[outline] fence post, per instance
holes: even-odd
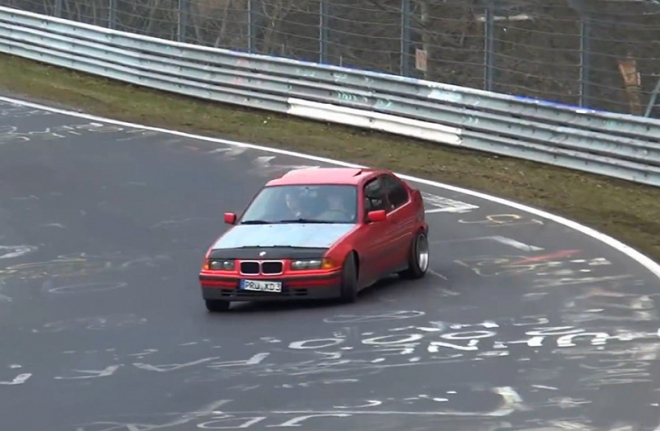
[[[653,112],[653,111],[656,106],[658,95],[660,92],[660,79],[658,79],[655,86],[653,92],[652,90],[651,96],[647,105],[646,112],[645,110],[644,117],[650,118]]]
[[[117,19],[117,0],[109,0],[108,27],[110,29],[116,29]]]
[[[256,40],[257,42],[257,31],[258,19],[257,0],[248,0],[248,8],[247,12],[248,24],[248,53],[256,53],[257,49]]]
[[[400,57],[400,74],[403,76],[410,76],[410,64],[411,34],[411,16],[410,0],[401,0],[401,34]]]
[[[485,35],[484,56],[484,87],[486,91],[493,91],[493,80],[494,58],[494,30],[495,22],[494,18],[495,10],[495,0],[488,0],[485,11],[484,20]]]
[[[319,62],[323,64],[328,64],[328,26],[330,9],[329,0],[320,0],[319,9]]]
[[[580,107],[585,107],[589,105],[590,95],[591,51],[591,16],[586,12],[580,19],[580,57],[580,94],[579,103]]]
[[[55,0],[54,9],[54,16],[60,18],[62,17],[63,0]]]
[[[177,26],[178,42],[186,42],[187,36],[188,23],[189,5],[190,5],[189,0],[178,0],[178,19]]]

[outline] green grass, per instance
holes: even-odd
[[[559,214],[611,235],[660,261],[660,189],[539,164],[466,150],[461,150],[394,136],[346,127],[296,119],[266,112],[253,111],[160,92],[77,73],[6,55],[0,55],[0,87],[17,95],[80,109],[90,113],[122,120],[215,136],[246,141],[373,166],[389,168],[401,172],[489,193],[521,202]]]

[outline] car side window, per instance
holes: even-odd
[[[384,190],[389,201],[391,205],[391,210],[395,209],[403,205],[408,202],[409,198],[408,192],[404,185],[398,180],[394,177],[388,175],[384,177]]]
[[[382,185],[382,177],[379,177],[368,182],[364,187],[365,215],[370,211],[383,210],[387,210],[387,202]]]

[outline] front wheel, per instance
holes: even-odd
[[[429,250],[428,237],[424,231],[419,231],[414,238],[411,245],[408,260],[408,268],[400,274],[402,277],[410,279],[416,279],[424,277],[429,267],[430,255]]]
[[[206,307],[209,312],[221,312],[229,310],[230,306],[230,302],[229,301],[217,300],[205,300]]]
[[[355,257],[353,254],[349,254],[344,263],[342,270],[342,275],[340,291],[340,300],[345,303],[352,303],[356,301],[358,296],[357,281],[357,271]]]

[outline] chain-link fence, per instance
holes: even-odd
[[[660,66],[660,3],[655,0],[241,0],[0,0],[1,5],[146,35],[198,44],[425,78],[430,80],[606,110],[653,116]]]

